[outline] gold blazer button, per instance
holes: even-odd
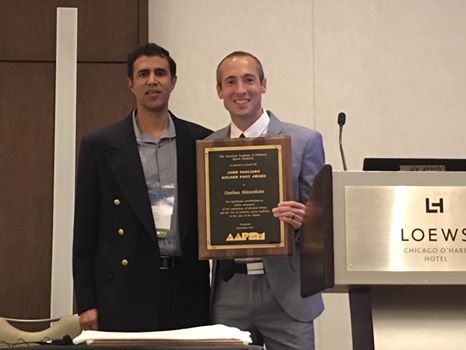
[[[122,259],[121,262],[122,267],[123,266],[127,266],[129,263],[127,259]]]
[[[119,206],[121,203],[121,201],[117,198],[113,200],[113,204],[116,206]]]
[[[118,235],[123,236],[125,233],[125,231],[121,228],[117,230],[118,234]]]

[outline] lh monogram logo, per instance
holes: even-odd
[[[440,198],[438,202],[430,202],[432,201],[428,198],[425,198],[425,205],[426,213],[444,213],[443,198]]]

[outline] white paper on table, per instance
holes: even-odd
[[[247,344],[252,343],[250,332],[242,331],[238,328],[217,324],[218,325],[205,326],[165,331],[139,332],[118,332],[96,331],[85,330],[80,335],[73,339],[73,343],[76,344],[85,343],[90,344],[95,340],[221,340],[219,339],[237,340]]]

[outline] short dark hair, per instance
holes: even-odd
[[[223,58],[220,62],[217,67],[216,74],[217,85],[221,87],[221,72],[220,68],[223,62],[228,59],[234,57],[250,57],[256,61],[257,65],[258,75],[261,82],[264,80],[265,76],[262,64],[258,58],[250,53],[243,51],[234,51]]]
[[[134,71],[133,72],[134,66],[133,68],[134,63],[139,57],[144,56],[156,56],[164,58],[168,61],[170,73],[172,78],[176,76],[176,63],[170,55],[168,51],[162,47],[154,43],[148,43],[137,47],[128,55],[127,66],[127,70],[128,78],[132,79]]]

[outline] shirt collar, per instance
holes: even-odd
[[[133,126],[136,139],[137,142],[143,142],[158,143],[155,139],[148,135],[142,132],[139,128],[136,121],[136,115],[137,111],[133,109],[132,116]],[[171,116],[171,113],[169,113],[168,122],[168,127],[162,135],[159,141],[166,138],[169,139],[176,137],[176,131],[173,120]]]
[[[252,124],[249,128],[242,132],[234,123],[230,123],[230,138],[238,138],[242,133],[246,137],[258,137],[263,136],[267,133],[270,120],[270,118],[265,109],[263,109],[263,112],[257,121]]]

